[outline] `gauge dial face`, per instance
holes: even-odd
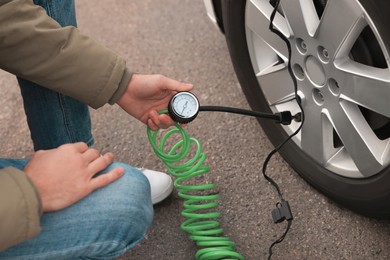
[[[177,94],[176,94],[172,100],[172,104],[171,104],[173,109],[177,115],[183,118],[190,118],[196,115],[197,115],[199,108],[199,104],[197,98],[192,94],[188,92],[181,92]]]

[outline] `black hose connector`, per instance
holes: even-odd
[[[290,125],[292,121],[293,117],[290,111],[283,111],[279,113],[275,113],[275,115],[279,116],[279,120],[278,123],[282,124],[283,125]]]
[[[220,106],[200,106],[198,111],[219,112],[223,112],[239,114],[249,116],[257,117],[259,118],[275,120],[278,123],[285,125],[289,125],[292,121],[295,116],[293,117],[290,111],[284,111],[277,113],[274,114],[255,111],[237,108]]]
[[[291,209],[288,202],[286,201],[282,201],[275,206],[277,207],[273,210],[272,211],[272,216],[274,223],[279,223],[285,220],[289,221],[294,219],[293,218],[293,217]]]

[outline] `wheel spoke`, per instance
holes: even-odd
[[[333,110],[328,113],[335,129],[343,143],[345,148],[360,171],[365,176],[369,176],[379,171],[383,165],[382,159],[381,159],[386,148],[385,142],[378,140],[370,127],[367,123],[359,109],[358,106],[348,101],[343,100],[340,104],[340,108],[333,108]]]
[[[316,37],[330,53],[335,54],[340,48],[344,44],[348,46],[348,51],[344,53],[348,55],[350,49],[353,45],[360,34],[366,23],[364,20],[363,13],[359,5],[351,5],[349,0],[328,0],[327,4],[317,30],[316,33]]]
[[[390,99],[390,84],[389,69],[381,69],[367,66],[351,61],[342,65],[341,69],[347,72],[347,78],[341,87],[342,91],[341,98],[345,99],[390,118],[389,97]]]
[[[315,109],[306,110],[305,115],[305,122],[303,125],[301,132],[301,146],[303,150],[308,152],[310,156],[314,158],[318,162],[324,166],[336,152],[336,150],[333,146],[333,141],[331,138],[333,135],[333,128],[327,119],[325,115],[321,114],[319,109],[313,108]]]
[[[295,0],[297,1],[290,0],[286,0],[281,2],[282,7],[284,15],[293,31],[293,34],[297,37],[303,37],[307,35],[313,36],[319,23],[319,19],[315,8],[312,0]]]
[[[280,37],[273,33],[269,30],[270,16],[272,12],[272,6],[268,2],[250,1],[247,6],[246,13],[246,23],[247,27],[252,31],[272,48],[282,59],[287,60],[288,55],[288,51],[285,43]],[[288,38],[290,37],[287,25],[285,20],[279,13],[275,18],[274,22],[274,26],[280,31]]]
[[[257,75],[258,80],[260,85],[262,86],[262,90],[267,99],[269,105],[272,106],[285,101],[293,99],[295,97],[294,92],[294,86],[290,75],[287,68],[284,64],[281,64],[271,67],[267,70],[265,70]],[[274,83],[276,82],[280,83],[277,85]]]

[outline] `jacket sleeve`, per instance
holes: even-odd
[[[54,20],[47,15],[43,8],[35,5],[32,0],[0,0],[0,68],[20,77],[31,81],[60,93],[70,96],[94,108],[98,108],[108,102],[114,104],[124,91],[132,74],[126,68],[125,61],[116,54],[78,31],[76,27],[62,27]]]
[[[25,173],[15,168],[10,167],[0,170],[0,251],[17,244],[25,240],[32,238],[40,232],[40,225],[41,207],[40,198],[30,179],[25,174]]]

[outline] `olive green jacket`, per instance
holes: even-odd
[[[107,103],[114,104],[124,92],[132,75],[127,68],[123,59],[108,49],[100,45],[90,38],[79,33],[78,29],[73,27],[62,27],[46,14],[45,10],[33,4],[33,0],[0,0],[0,68],[18,76],[79,100],[94,108],[100,107]],[[10,247],[35,236],[40,232],[40,217],[42,213],[41,208],[40,197],[33,184],[23,171],[11,167],[0,170],[0,251]]]

